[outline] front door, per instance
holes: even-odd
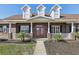
[[[33,34],[35,38],[43,38],[47,37],[47,27],[44,23],[43,25],[41,24],[37,24],[39,25],[35,25],[34,28],[34,33]]]

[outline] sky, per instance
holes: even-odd
[[[10,16],[18,14],[22,14],[22,10],[20,9],[26,4],[0,4],[0,19],[3,19]],[[79,14],[79,4],[58,4],[62,7],[61,14]],[[44,4],[44,5],[46,8],[45,12],[48,13],[50,12],[51,7],[55,6],[53,5],[55,4]],[[32,9],[32,13],[37,13],[36,8],[39,4],[28,4]]]

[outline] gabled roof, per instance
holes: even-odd
[[[39,4],[41,5],[38,5],[36,9],[38,10],[45,9],[45,6],[43,4]]]
[[[15,15],[14,15],[4,18],[6,20],[23,20],[23,15],[19,14]],[[31,18],[32,17],[33,17],[37,14],[32,14]]]
[[[22,10],[31,9],[31,7],[26,4],[27,5],[25,5],[21,8]]]
[[[18,15],[20,14],[16,15],[15,15],[4,18],[6,20],[14,20],[15,19],[16,20],[23,19],[22,15]]]
[[[61,17],[59,18],[70,19],[79,19],[79,14],[61,14]]]
[[[49,17],[41,16],[37,16],[32,18],[26,21],[29,22],[37,22],[35,23],[40,22],[42,22],[40,23],[45,22],[50,22],[51,20],[51,18]]]
[[[66,19],[79,19],[79,14],[61,14],[60,20],[61,18]],[[16,15],[15,15],[4,18],[6,20],[15,20],[13,19],[18,20],[22,20],[23,19],[22,15],[18,15],[20,14]],[[43,17],[49,18],[51,16],[49,14],[45,14],[45,16]],[[32,14],[31,18],[32,16],[32,18],[39,17],[35,15],[37,14]]]
[[[62,9],[62,7],[61,7],[57,4],[56,4],[52,7],[51,8],[49,13],[50,15],[52,11],[57,8]]]
[[[42,16],[37,16],[39,15],[36,16],[29,19],[33,19],[40,18],[51,19],[50,17]]]
[[[79,22],[79,14],[62,14],[61,17],[59,19],[53,19],[50,17],[50,15],[46,15],[46,16],[36,16],[34,15],[34,17],[31,18],[31,19],[26,20],[22,18],[22,15],[14,15],[14,16],[11,16],[4,19],[2,21],[0,20],[0,22],[2,22],[3,23],[6,24],[9,20],[10,22],[15,22],[16,24],[17,22],[23,22],[24,23],[24,22],[55,22],[56,21],[56,22],[77,22],[78,23]],[[47,16],[49,16],[48,18]],[[42,18],[40,19],[40,18]],[[41,19],[43,19],[41,20]]]
[[[62,7],[57,4],[56,4],[50,9],[52,10],[57,8],[62,9]]]

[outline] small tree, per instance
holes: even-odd
[[[63,40],[62,35],[59,33],[57,33],[54,35],[54,39],[58,42]]]
[[[55,42],[59,42],[63,40],[63,38],[61,34],[60,33],[56,33],[54,36],[54,39],[57,41]],[[60,45],[57,43],[56,46],[56,53],[58,56],[59,52],[59,49]]]
[[[25,38],[25,35],[27,35],[23,32],[19,32],[17,36],[19,38],[24,42]]]
[[[79,32],[75,32],[74,34],[79,40]]]

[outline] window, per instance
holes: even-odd
[[[44,10],[40,9],[39,12],[42,12]]]
[[[58,25],[51,25],[51,33],[60,33],[60,26]]]
[[[76,28],[76,32],[78,32],[79,30],[79,25],[77,25]]]
[[[8,32],[9,30],[9,29],[5,24],[4,26],[0,26],[0,32]]]
[[[38,15],[43,16],[44,14],[44,10],[43,9],[39,9],[38,11]]]
[[[29,25],[21,25],[20,30],[20,32],[24,32],[29,33]]]
[[[55,14],[58,14],[58,10],[54,10]]]
[[[0,32],[4,31],[2,30],[2,26],[0,26]]]
[[[3,28],[3,32],[8,32],[8,29],[6,25],[4,25]]]
[[[56,18],[60,18],[58,17],[59,15],[59,11],[58,10],[54,10],[55,15],[53,16]]]

